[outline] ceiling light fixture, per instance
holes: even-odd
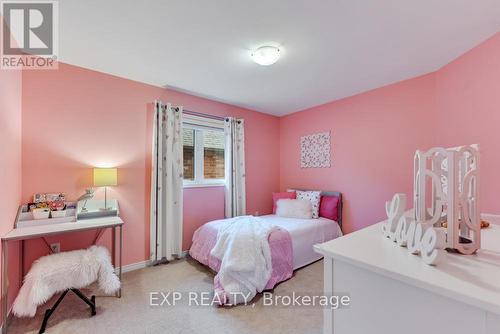
[[[280,50],[278,47],[272,46],[262,46],[253,51],[251,54],[252,59],[258,64],[264,66],[268,66],[273,64],[279,59],[280,55]]]

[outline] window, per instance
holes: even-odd
[[[195,160],[194,151],[194,139],[195,133],[194,129],[183,128],[183,161],[184,179],[194,181],[194,158]]]
[[[183,152],[184,158],[183,162],[184,176],[184,186],[191,186],[224,185],[224,139],[223,124],[221,120],[215,123],[212,119],[207,126],[202,126],[203,120],[200,121],[200,117],[196,117],[195,122],[186,114],[183,129]]]
[[[203,171],[204,179],[212,180],[215,179],[224,179],[224,133],[221,131],[207,130],[203,132],[203,164],[204,168]]]

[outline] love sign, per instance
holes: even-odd
[[[394,195],[392,200],[390,202],[386,202],[386,211],[388,218],[387,222],[383,226],[383,234],[387,237],[393,241],[396,241],[396,233],[395,235],[397,225],[399,220],[404,214],[405,209],[406,205],[406,195],[402,193],[399,193]]]
[[[431,226],[425,228],[425,224],[420,223],[410,220],[408,217],[402,216],[398,222],[395,233],[397,244],[402,247],[407,247],[408,251],[413,254],[420,254],[422,259],[426,264],[435,265],[441,261],[445,254],[446,234],[444,229],[436,229]]]
[[[416,255],[420,254],[422,259],[426,264],[435,265],[442,259],[445,254],[446,234],[444,229],[434,229],[431,224],[420,223],[415,221],[409,217],[405,216],[406,194],[395,194],[393,198],[390,202],[386,202],[386,211],[388,218],[386,222],[382,225],[383,235],[402,247],[407,247],[409,252]]]

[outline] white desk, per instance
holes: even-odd
[[[444,261],[436,266],[428,266],[417,256],[411,254],[382,236],[381,224],[376,224],[332,241],[315,246],[315,250],[325,256],[324,287],[326,294],[332,293],[337,294],[348,293],[351,298],[350,308],[334,310],[325,310],[324,321],[324,334],[369,333],[455,333],[500,333],[500,225],[494,225],[482,230],[482,249],[475,255],[470,256],[448,253]]]
[[[75,222],[26,227],[13,229],[1,238],[2,248],[2,288],[1,292],[2,296],[2,333],[6,333],[8,325],[7,323],[8,309],[8,241],[21,241],[21,246],[20,262],[21,268],[21,280],[24,276],[24,241],[37,238],[42,238],[50,249],[45,237],[49,236],[88,230],[97,230],[96,235],[94,239],[93,244],[97,242],[102,235],[105,229],[112,228],[112,263],[116,269],[116,228],[119,228],[119,247],[120,251],[118,259],[118,275],[121,282],[122,270],[122,228],[124,223],[120,217],[109,217],[81,220]],[[121,298],[121,288],[116,296]]]

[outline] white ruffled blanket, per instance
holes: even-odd
[[[271,251],[268,239],[270,233],[278,227],[257,217],[249,216],[242,216],[226,220],[220,228],[217,237],[217,241],[214,247],[211,251],[211,255],[221,260],[221,264],[220,269],[217,275],[219,283],[224,290],[228,303],[235,305],[246,301],[250,301],[258,292],[262,292],[270,278],[272,273]]]
[[[109,253],[105,247],[97,246],[93,246],[86,250],[77,250],[49,255],[42,257],[35,262],[26,276],[25,275],[24,283],[13,305],[13,313],[19,317],[26,316],[33,317],[36,312],[37,306],[43,304],[56,293],[64,291],[71,288],[83,288],[98,280],[99,288],[107,294],[115,293],[120,288],[120,282],[114,271]]]

